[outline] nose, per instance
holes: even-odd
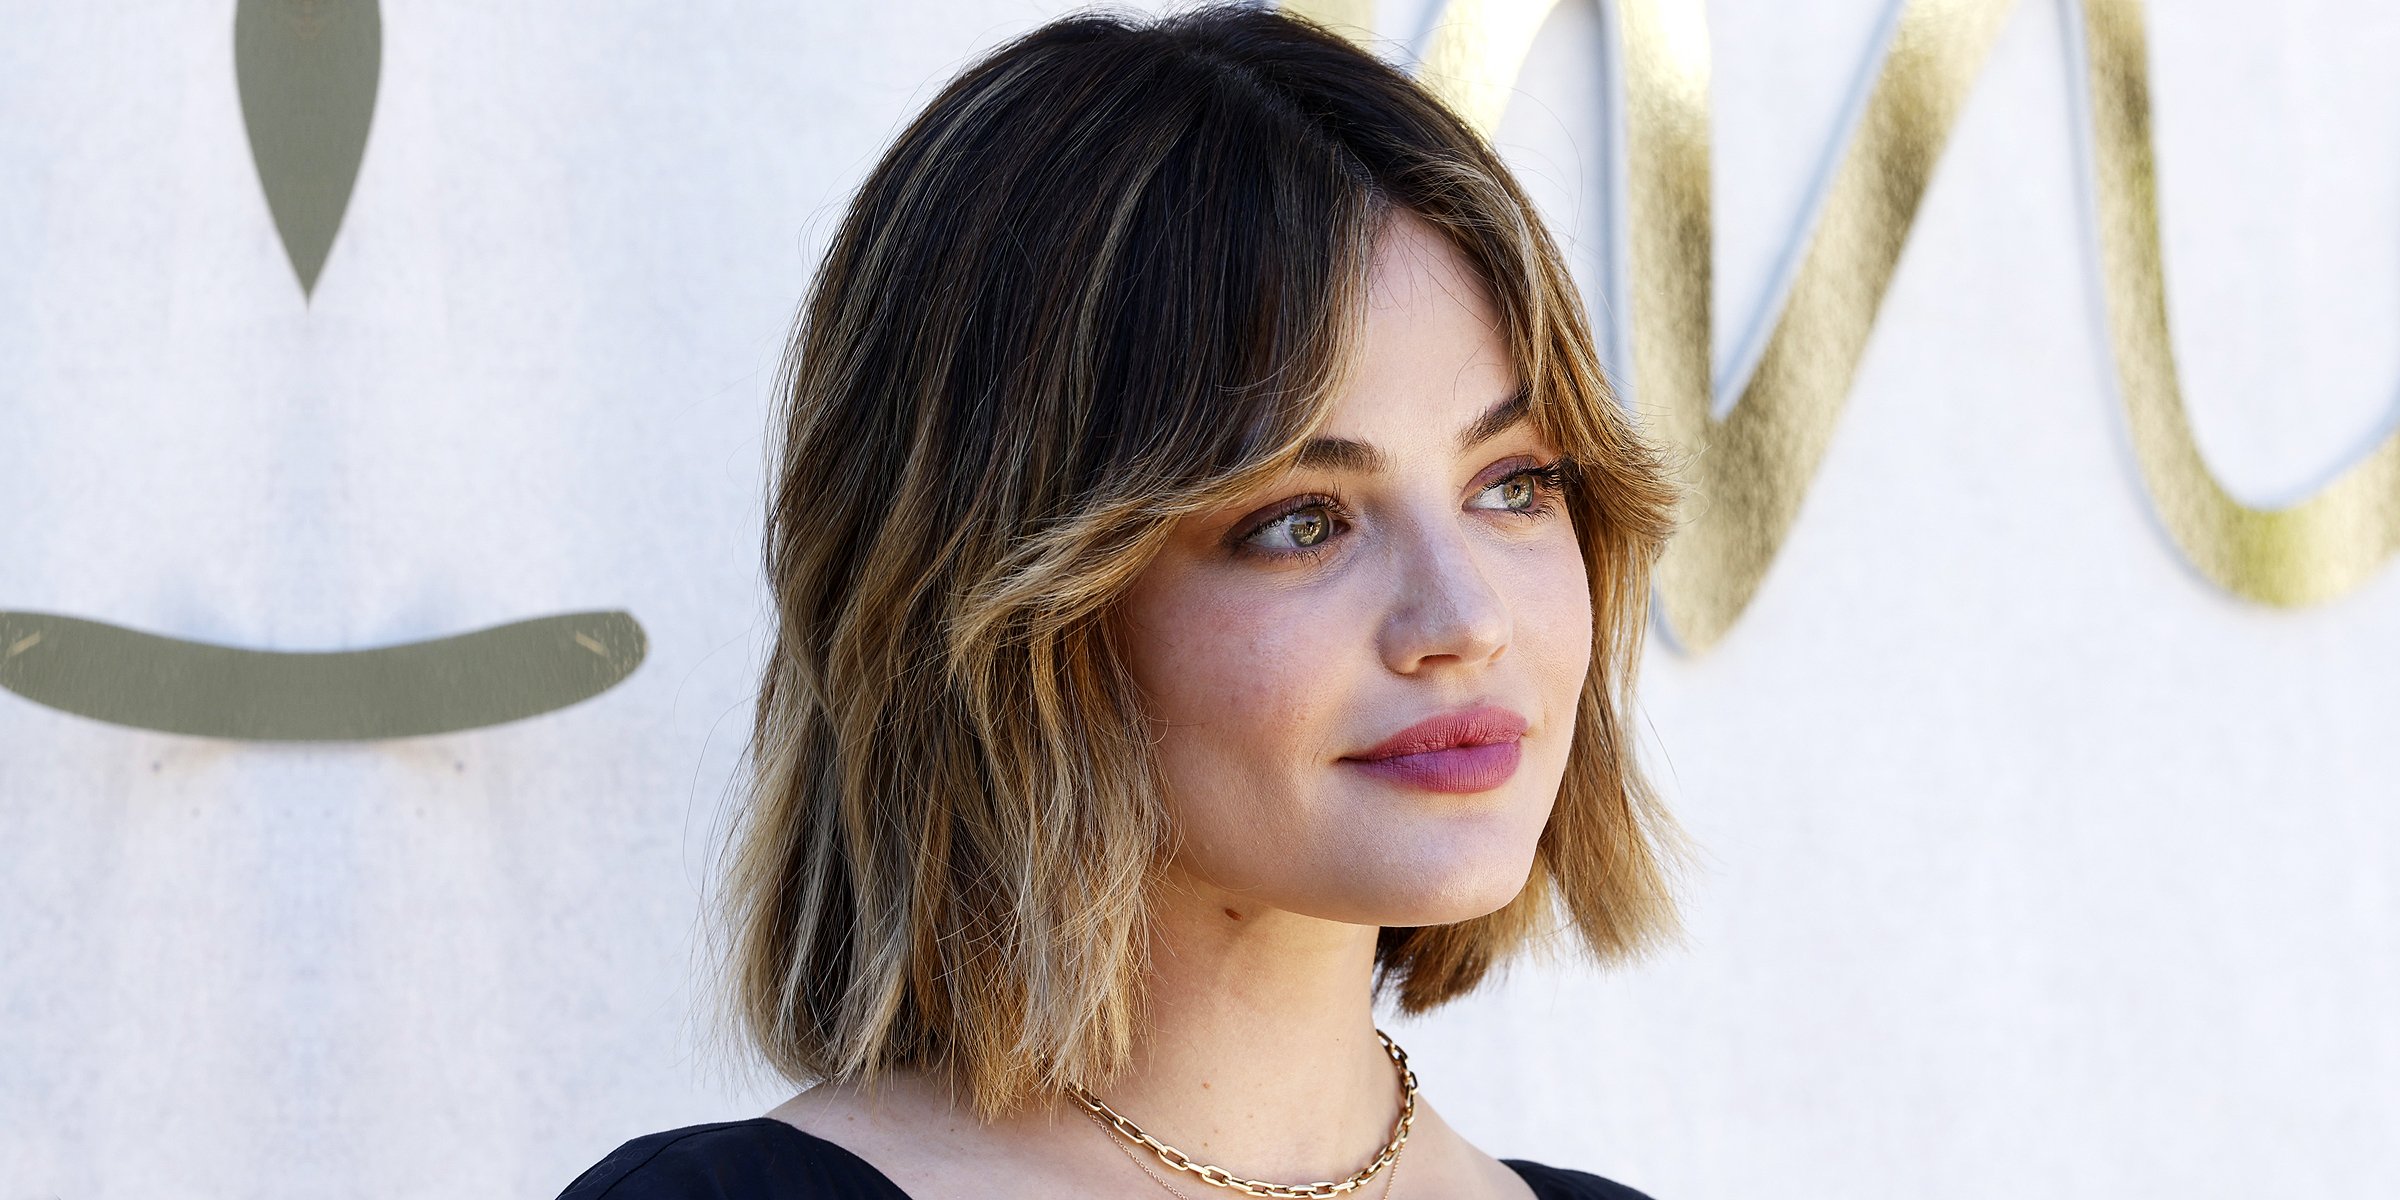
[[[1406,676],[1439,666],[1479,665],[1497,659],[1510,644],[1514,619],[1506,595],[1496,585],[1476,546],[1456,528],[1427,528],[1394,547],[1392,599],[1379,629],[1379,652],[1389,670]]]

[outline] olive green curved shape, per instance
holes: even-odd
[[[432,640],[358,651],[305,652],[263,651],[162,637],[88,619],[38,612],[0,611],[0,687],[55,709],[120,725],[189,735],[257,741],[353,741],[429,735],[496,725],[556,710],[601,693],[628,676],[646,656],[646,634],[629,612],[597,611],[547,616]]]
[[[376,0],[238,0],[234,24],[235,73],[250,147],[274,223],[306,298],[311,295],[341,225],[363,157],[379,80],[381,28]]]

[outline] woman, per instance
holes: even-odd
[[[1666,867],[1683,843],[1638,773],[1625,723],[1652,564],[1673,495],[1603,378],[1573,285],[1527,200],[1488,146],[1406,77],[1319,28],[1261,9],[1211,9],[1150,23],[1084,16],[1044,26],[968,68],[900,137],[863,185],[828,253],[785,365],[782,449],[764,549],[781,622],[756,712],[749,798],[722,893],[733,1010],[743,1039],[790,1079],[819,1081],[767,1114],[635,1137],[574,1181],[568,1200],[1346,1195],[1437,1199],[1640,1196],[1596,1174],[1488,1156],[1446,1125],[1372,1017],[1377,994],[1416,1014],[1460,996],[1559,911],[1604,962],[1639,953],[1676,931]]]

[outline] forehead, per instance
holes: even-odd
[[[1496,324],[1498,315],[1486,286],[1473,267],[1449,238],[1414,212],[1397,208],[1384,222],[1376,237],[1369,276],[1369,308],[1396,314],[1415,313],[1423,306],[1441,300],[1435,311],[1454,307],[1485,324]]]
[[[1517,374],[1499,310],[1478,272],[1449,239],[1420,218],[1401,209],[1386,222],[1377,239],[1369,273],[1355,361],[1345,385],[1334,395],[1324,430],[1329,435],[1391,440],[1404,434],[1445,437],[1518,389]]]

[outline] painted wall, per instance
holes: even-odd
[[[497,726],[389,740],[257,741],[137,729],[0,691],[0,1198],[547,1195],[636,1132],[761,1113],[789,1090],[713,1060],[699,1040],[701,902],[765,635],[756,559],[769,380],[793,309],[850,188],[917,103],[966,60],[1066,5],[914,0],[872,4],[387,6],[369,131],[323,267],[306,291],[262,186],[236,75],[234,4],[7,5],[0,63],[0,613],[65,614],[192,642],[286,652],[393,647],[551,614],[623,610],[647,636],[638,668],[586,700]],[[1666,1199],[2370,1195],[2400,1173],[2400,566],[2304,606],[2261,604],[2195,569],[2144,480],[2106,323],[2080,0],[2022,0],[2002,17],[1927,188],[1805,502],[1735,624],[1703,651],[1657,637],[1644,666],[1643,753],[1710,859],[1689,890],[1690,945],[1631,970],[1535,961],[1431,1019],[1392,1022],[1434,1104],[1488,1150],[1592,1168]],[[2192,437],[2227,494],[2259,509],[2292,504],[2390,444],[2400,387],[2400,11],[2351,0],[2256,6],[2213,0],[2145,12],[2166,304]],[[1732,403],[1883,59],[1897,10],[1880,0],[1708,3],[1719,405]],[[1615,9],[1571,0],[1542,23],[1497,129],[1630,352]],[[1431,5],[1385,0],[1372,19],[1391,53],[1424,45]]]

